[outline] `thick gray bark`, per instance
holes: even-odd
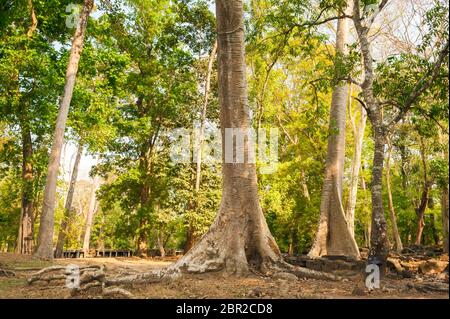
[[[53,259],[53,253],[54,214],[56,197],[56,187],[62,147],[64,140],[64,133],[68,114],[76,78],[77,71],[84,40],[84,36],[89,15],[93,6],[93,0],[85,0],[84,4],[75,33],[72,41],[72,45],[67,68],[65,84],[63,95],[61,100],[55,130],[53,143],[50,155],[42,210],[40,221],[37,249],[35,255],[40,258],[47,259]]]
[[[255,163],[223,163],[223,188],[221,205],[217,217],[209,230],[194,247],[175,264],[168,271],[200,272],[223,270],[237,275],[247,273],[250,267],[265,272],[276,263],[282,263],[280,252],[274,239],[270,233],[259,203]],[[221,107],[221,113],[220,117],[223,142],[225,139],[225,128],[249,128],[250,124],[247,94],[243,16],[243,5],[242,0],[216,0],[218,43],[219,91],[219,100]],[[244,151],[247,155],[248,142],[244,142]],[[223,155],[223,161],[225,156],[225,143],[222,143]]]
[[[344,168],[345,145],[346,110],[348,92],[346,82],[340,81],[338,85],[333,89],[331,106],[327,157],[320,209],[320,219],[318,229],[314,243],[308,255],[314,258],[326,255],[341,255],[350,257],[356,259],[360,257],[358,248],[355,240],[349,228],[343,206],[342,195],[343,174]],[[348,19],[338,19],[336,42],[336,56],[346,54],[345,46],[348,32]],[[346,8],[347,13],[350,8]]]
[[[78,147],[74,164],[69,185],[68,193],[66,199],[63,219],[59,231],[58,238],[55,251],[55,258],[61,258],[63,254],[64,245],[66,240],[67,231],[73,216],[72,211],[73,213],[72,207],[73,197],[78,176],[79,165],[81,160],[83,150],[83,146],[80,141]]]
[[[361,86],[362,90],[362,94],[368,113],[368,117],[372,125],[374,145],[374,150],[371,185],[372,205],[372,211],[371,232],[370,236],[371,240],[369,256],[372,261],[384,265],[386,260],[389,248],[382,196],[382,179],[384,162],[385,134],[385,129],[382,122],[382,115],[381,108],[373,93],[373,84],[374,78],[373,65],[373,61],[368,34],[372,23],[375,18],[376,14],[368,18],[364,21],[365,25],[361,19],[360,4],[360,0],[354,0],[353,9],[353,21],[357,32],[363,60],[364,76],[364,80]],[[388,1],[383,1],[384,6]]]

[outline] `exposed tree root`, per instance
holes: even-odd
[[[11,277],[17,276],[16,275],[16,273],[10,270],[5,269],[1,269],[0,267],[0,276]]]
[[[420,292],[429,293],[443,292],[448,293],[449,291],[449,287],[448,283],[426,283],[416,284],[408,283],[407,286],[410,289],[414,289]]]
[[[79,285],[70,289],[68,286],[70,293],[70,297],[76,297],[79,293],[88,291],[92,288],[100,288],[101,294],[104,297],[119,295],[125,298],[134,298],[133,294],[126,290],[112,285],[117,284],[138,282],[140,278],[144,279],[146,278],[145,274],[130,276],[119,278],[107,278],[106,273],[106,268],[103,266],[82,266],[78,268],[79,270]],[[54,266],[46,267],[33,274],[28,280],[28,285],[39,281],[43,281],[49,284],[54,281],[66,280],[68,275],[73,275],[73,272],[65,266],[56,265]]]

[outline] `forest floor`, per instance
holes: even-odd
[[[331,281],[309,279],[287,280],[264,277],[253,274],[244,278],[231,278],[218,273],[185,276],[180,279],[155,283],[139,284],[124,287],[137,298],[289,298],[307,298],[311,299],[344,298],[432,298],[449,299],[449,292],[423,290],[416,288],[424,285],[437,283],[442,286],[446,284],[448,290],[448,255],[443,255],[439,258],[447,263],[447,269],[438,276],[420,275],[414,275],[410,278],[389,274],[382,279],[380,288],[369,292],[365,286],[364,273],[350,279],[335,282]],[[164,268],[174,262],[177,258],[97,258],[57,259],[51,262],[40,261],[27,256],[10,253],[0,253],[0,298],[68,298],[70,294],[63,281],[50,283],[40,282],[29,285],[26,280],[38,270],[51,265],[64,265],[75,264],[79,266],[94,265],[105,265],[108,276],[126,273],[141,273]],[[99,296],[92,288],[92,292],[80,294],[79,298],[95,298]],[[1,269],[12,270],[14,274],[1,273]]]

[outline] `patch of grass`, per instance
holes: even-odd
[[[26,283],[26,279],[22,278],[0,278],[0,292],[9,290],[19,286],[24,286],[28,283]]]

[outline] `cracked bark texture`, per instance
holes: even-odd
[[[371,186],[372,212],[370,242],[369,259],[373,262],[384,265],[386,261],[389,249],[389,244],[387,234],[387,230],[382,197],[382,180],[384,161],[384,152],[386,136],[382,121],[382,110],[377,100],[374,96],[373,89],[374,74],[373,65],[373,61],[370,43],[368,37],[369,30],[375,16],[372,17],[367,25],[364,25],[361,16],[359,0],[354,0],[353,11],[353,20],[357,33],[363,60],[364,76],[364,80],[361,86],[362,90],[361,94],[365,102],[372,128],[374,144],[374,149]]]
[[[319,227],[312,247],[308,255],[313,258],[329,255],[338,255],[350,257],[356,259],[360,259],[359,250],[353,235],[350,230],[349,226],[343,206],[342,195],[342,190],[345,152],[345,134],[348,88],[345,82],[341,81],[333,88],[330,116],[327,156],[321,201]],[[348,19],[338,19],[336,39],[336,57],[337,63],[340,55],[344,55],[346,52],[345,48],[348,32]],[[347,14],[352,8],[348,7],[345,10]]]

